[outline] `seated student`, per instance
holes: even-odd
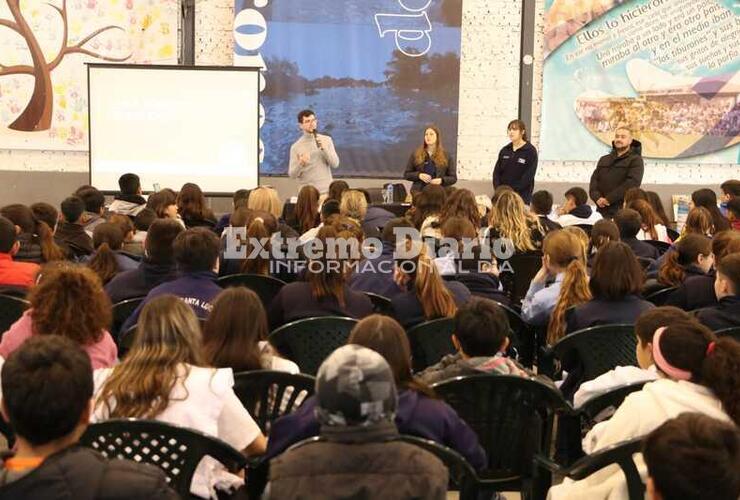
[[[355,345],[347,345],[336,350],[324,362],[318,372],[316,386],[316,417],[321,424],[320,433],[324,440],[289,450],[273,460],[270,467],[270,498],[290,500],[304,498],[308,492],[321,492],[319,496],[328,499],[361,498],[416,498],[445,499],[448,477],[447,468],[432,454],[414,445],[397,440],[399,431],[393,420],[399,406],[393,373],[381,355],[369,349]]]
[[[364,217],[361,222],[363,231],[367,237],[380,237],[380,234],[388,221],[396,217],[392,212],[391,212],[379,206],[372,205],[372,200],[369,192],[365,189],[358,189],[363,195],[366,201],[367,209]]]
[[[678,287],[690,276],[706,275],[711,269],[714,262],[714,256],[712,252],[712,241],[707,237],[695,234],[690,234],[681,238],[675,246],[673,250],[668,253],[659,270],[658,281],[666,286]]]
[[[549,217],[552,212],[553,200],[552,194],[548,191],[544,190],[540,190],[535,192],[532,196],[532,200],[530,204],[530,210],[538,216],[541,225],[546,233],[558,229],[562,229],[561,224],[550,219]]]
[[[591,267],[596,254],[606,243],[614,241],[620,241],[619,229],[613,221],[609,219],[603,219],[598,221],[593,225],[590,237],[590,243],[588,253],[588,259],[587,264],[589,269]]]
[[[125,242],[123,250],[136,256],[144,256],[144,242],[149,228],[154,221],[158,219],[156,213],[151,208],[145,208],[133,219],[134,231],[133,237],[130,242]]]
[[[178,194],[176,202],[179,214],[187,228],[200,227],[214,228],[216,224],[216,218],[212,210],[208,208],[206,200],[199,186],[193,183],[185,183],[181,188]]]
[[[130,217],[118,214],[111,214],[108,219],[109,223],[117,225],[124,236],[123,243],[123,251],[132,256],[136,256],[143,255],[143,240],[135,241],[136,228],[133,221]],[[142,214],[146,209],[142,209],[138,214]]]
[[[65,253],[54,241],[53,235],[57,224],[57,212],[51,226],[41,218],[37,217],[31,208],[21,204],[11,204],[0,209],[0,215],[6,218],[16,226],[17,240],[19,244],[18,252],[13,256],[15,261],[41,264],[65,258]]]
[[[727,202],[727,217],[732,229],[736,231],[740,231],[740,196],[737,196]]]
[[[321,207],[320,216],[321,221],[319,225],[301,234],[299,240],[302,245],[315,238],[318,232],[327,222],[331,216],[340,214],[340,202],[330,198],[325,200]]]
[[[171,219],[157,219],[151,224],[144,243],[146,254],[136,269],[120,272],[110,280],[104,287],[113,304],[127,299],[145,296],[155,287],[167,281],[172,281],[177,277],[173,253],[173,243],[175,239],[184,229],[179,223]]]
[[[142,195],[142,189],[138,175],[131,173],[126,173],[121,176],[118,181],[120,192],[114,197],[114,201],[108,207],[109,212],[128,216],[132,218],[136,216],[146,205],[147,201]]]
[[[550,232],[544,239],[542,266],[531,282],[530,286],[522,302],[522,318],[530,324],[540,326],[550,323],[552,332],[550,341],[551,345],[563,335],[565,309],[588,301],[591,297],[588,287],[588,276],[581,244],[574,235],[564,230]]]
[[[234,287],[222,291],[213,303],[213,309],[203,328],[203,351],[205,360],[208,365],[218,368],[230,368],[236,373],[255,370],[276,370],[291,373],[299,373],[299,367],[292,361],[279,357],[266,340],[268,333],[266,314],[260,298],[252,291],[244,287]]]
[[[660,197],[655,191],[647,191],[648,201],[652,208],[655,213],[658,217],[661,222],[666,228],[670,227],[671,221],[666,213],[666,212]]]
[[[714,500],[737,500],[740,496],[740,430],[735,426],[698,413],[686,413],[667,421],[648,435],[643,446],[643,456],[647,469],[647,496],[652,500],[701,500],[710,498]]]
[[[398,406],[395,416],[395,423],[400,433],[423,437],[452,448],[462,454],[475,469],[483,469],[486,465],[486,457],[475,434],[448,404],[436,398],[424,382],[412,375],[410,345],[403,328],[392,318],[376,314],[361,320],[352,330],[348,343],[369,348],[383,356],[390,366],[399,395]],[[306,399],[303,405],[293,413],[278,419],[273,425],[268,445],[267,459],[277,455],[298,441],[317,435],[320,430],[316,412],[317,400],[315,396]]]
[[[646,311],[640,315],[635,323],[635,333],[637,338],[636,355],[639,366],[620,366],[603,374],[592,380],[582,383],[574,395],[574,407],[579,408],[588,400],[622,386],[640,382],[656,380],[658,376],[652,355],[653,336],[656,330],[683,321],[691,321],[692,317],[686,312],[672,306],[663,306]]]
[[[250,192],[247,207],[251,210],[266,212],[271,213],[278,221],[280,235],[284,238],[290,238],[299,237],[298,233],[281,219],[282,211],[282,205],[278,193],[273,187],[261,186]]]
[[[440,226],[450,218],[457,217],[468,220],[477,231],[481,226],[481,220],[480,213],[474,193],[467,189],[459,188],[447,196],[439,214],[439,220]]]
[[[290,283],[284,286],[273,300],[268,310],[268,317],[271,330],[297,319],[318,316],[347,316],[355,318],[362,318],[372,313],[373,308],[370,299],[363,293],[351,290],[347,284],[350,272],[349,261],[340,255],[332,257],[327,252],[327,239],[340,238],[340,229],[332,225],[324,225],[319,231],[316,238],[321,244],[310,259],[306,268],[305,281]]]
[[[85,185],[80,187],[75,191],[74,195],[82,199],[85,205],[85,210],[83,213],[80,221],[88,235],[92,236],[92,232],[97,225],[107,221],[104,217],[105,211],[105,196],[96,188],[89,185]]]
[[[727,217],[727,205],[730,200],[740,197],[740,180],[734,179],[725,181],[721,184],[720,189],[721,193],[719,201],[720,201],[720,210],[723,216]]]
[[[695,207],[690,209],[688,214],[680,236],[674,243],[678,242],[683,237],[688,234],[697,234],[712,238],[716,232],[711,212],[703,207]]]
[[[219,275],[224,276],[243,273],[269,276],[271,272],[271,251],[272,247],[271,237],[278,229],[277,219],[270,213],[246,209],[246,207],[240,207],[233,212],[229,227],[225,228],[222,234]],[[253,255],[257,250],[251,241],[258,241],[265,242],[260,246],[270,254],[267,258],[260,253]],[[243,248],[243,255],[240,249]]]
[[[701,273],[687,275],[677,290],[666,299],[665,305],[672,305],[687,311],[691,311],[702,308],[716,305],[718,301],[714,287],[716,273],[713,268],[705,274]],[[740,251],[740,232],[729,230],[717,233],[712,240],[711,249],[714,256],[715,267],[718,262],[727,255]]]
[[[241,207],[246,207],[248,202],[250,191],[246,189],[240,189],[235,191],[232,197],[232,201],[233,207],[232,213],[228,213],[222,215],[219,219],[214,228],[214,230],[218,235],[222,234],[224,229],[230,225],[230,221],[233,211]]]
[[[640,215],[637,211],[630,209],[622,209],[617,212],[614,218],[615,223],[619,229],[620,233],[620,240],[625,244],[630,247],[637,257],[656,260],[660,257],[660,251],[655,247],[636,238],[642,227],[642,219]]]
[[[285,216],[288,225],[301,234],[315,227],[320,223],[319,206],[320,193],[313,185],[304,185],[299,191],[294,208],[291,213]],[[290,206],[286,203],[285,207]]]
[[[642,200],[634,200],[627,205],[627,208],[634,210],[640,214],[642,226],[637,235],[637,240],[652,240],[673,243],[667,233],[667,229],[653,209],[649,202]]]
[[[126,321],[120,331],[125,332],[135,324],[142,309],[148,302],[159,296],[168,294],[175,295],[191,307],[200,319],[206,319],[212,308],[212,302],[222,289],[216,284],[218,269],[219,242],[216,234],[206,228],[195,228],[182,231],[173,241],[173,254],[179,273],[179,277],[171,281],[166,281],[150,290],[145,299]]]
[[[686,412],[695,412],[737,425],[740,421],[740,400],[736,397],[740,390],[740,344],[729,338],[717,338],[705,327],[694,321],[682,321],[657,330],[653,337],[652,356],[660,377],[655,381],[646,384],[643,389],[628,396],[610,419],[596,424],[583,440],[583,450],[590,455],[622,441],[645,436],[666,421]],[[551,500],[626,498],[625,494],[618,494],[624,487],[624,476],[618,466],[611,466],[582,480],[574,482],[566,479],[563,483],[550,489]]]
[[[124,360],[113,368],[95,371],[95,402],[92,420],[98,422],[116,418],[152,419],[192,429],[217,437],[247,455],[263,454],[267,444],[258,426],[233,392],[233,373],[231,369],[216,369],[209,367],[203,358],[199,323],[192,309],[175,296],[165,295],[151,300],[143,309],[132,348]],[[213,459],[206,457],[198,465],[191,486],[191,494],[203,498],[216,498],[215,484],[231,487],[242,485],[244,481],[239,477],[229,473]]]
[[[712,189],[704,188],[692,192],[691,199],[689,204],[689,208],[699,207],[706,208],[711,214],[714,230],[717,232],[730,229],[730,225],[728,221],[721,213],[718,207],[718,202],[716,194]]]
[[[483,232],[483,237],[488,239],[492,245],[496,239],[509,239],[517,253],[525,253],[540,250],[544,236],[544,231],[537,216],[527,211],[523,201],[517,193],[510,189],[500,189],[494,195],[494,199],[489,217],[489,225],[488,230]]]
[[[165,188],[150,195],[147,201],[146,208],[153,210],[158,218],[161,219],[165,218],[175,220],[183,226],[184,229],[185,225],[178,213],[177,202],[177,194],[171,189]]]
[[[350,278],[349,287],[354,291],[375,293],[390,299],[403,291],[394,280],[394,257],[397,241],[402,241],[403,235],[399,233],[398,239],[393,231],[410,231],[413,227],[412,222],[405,218],[396,218],[388,221],[383,228],[381,239],[382,249],[377,258],[370,258],[360,262]]]
[[[740,252],[724,256],[718,263],[715,284],[715,292],[719,305],[702,309],[697,312],[697,319],[703,324],[715,331],[730,328],[740,327]]]
[[[16,226],[5,217],[0,216],[0,288],[5,289],[26,289],[33,286],[40,267],[37,264],[29,262],[18,262],[14,261],[14,257],[20,248],[20,244],[17,240],[16,233]]]
[[[470,299],[471,294],[467,287],[460,282],[443,280],[435,263],[427,254],[426,245],[420,245],[418,252],[418,257],[409,259],[397,259],[394,271],[394,280],[403,291],[391,299],[393,317],[401,323],[407,329],[423,322],[434,319],[445,317],[453,318],[459,307]]]
[[[342,195],[345,191],[350,189],[349,185],[346,181],[342,180],[335,180],[330,184],[328,193],[327,200],[334,200],[340,203]]]
[[[96,226],[93,232],[93,244],[96,250],[94,254],[85,259],[86,264],[98,275],[104,285],[119,273],[136,269],[139,263],[122,252],[123,242],[124,235],[118,225],[109,222],[105,222]]]
[[[459,309],[455,316],[455,323],[452,341],[458,353],[444,356],[439,362],[416,374],[424,383],[431,384],[459,376],[480,373],[490,373],[528,377],[528,373],[513,360],[505,356],[505,352],[509,345],[509,323],[505,313],[498,304],[491,300],[474,297]]]
[[[573,187],[565,192],[565,201],[558,209],[556,221],[563,227],[580,224],[592,225],[603,218],[601,214],[588,205],[588,193],[583,188],[577,187]]]
[[[340,211],[341,215],[351,218],[359,224],[363,223],[367,210],[367,206],[368,204],[364,195],[360,190],[350,189],[343,192],[340,202]],[[377,233],[378,229],[376,227],[374,233]]]
[[[58,225],[54,237],[56,242],[65,252],[68,258],[74,260],[78,260],[95,252],[91,237],[85,231],[84,227],[80,224],[80,220],[85,207],[84,202],[76,196],[72,196],[65,199],[61,204],[62,219]]]
[[[111,366],[117,361],[117,347],[107,329],[111,321],[111,305],[96,274],[84,266],[65,264],[49,264],[42,269],[39,282],[32,290],[28,298],[31,307],[2,336],[0,343],[0,356],[6,358],[30,338],[37,336],[56,335],[67,337],[79,344],[89,355],[94,369]]]
[[[413,213],[411,219],[415,228],[421,233],[422,237],[428,237],[441,238],[440,225],[440,219],[442,208],[445,204],[447,195],[445,188],[440,185],[432,184],[428,184],[419,192],[415,192],[412,208]]]
[[[70,340],[54,335],[45,335],[31,339],[9,357],[2,367],[2,415],[12,426],[16,439],[15,449],[6,452],[0,467],[0,500],[55,498],[128,498],[175,499],[180,497],[168,487],[165,474],[154,466],[118,459],[109,460],[93,449],[76,445],[89,423],[93,390],[92,368],[88,356]]]

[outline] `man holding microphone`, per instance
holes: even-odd
[[[297,119],[303,135],[290,147],[290,159],[288,173],[290,177],[298,180],[300,186],[312,185],[318,189],[320,193],[326,193],[333,179],[331,169],[339,166],[339,158],[337,154],[331,137],[317,133],[317,119],[315,113],[309,109],[298,112]]]

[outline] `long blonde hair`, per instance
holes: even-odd
[[[592,298],[588,285],[589,281],[586,268],[586,261],[582,242],[574,232],[563,230],[549,232],[543,243],[543,254],[548,256],[550,262],[560,267],[565,268],[565,272],[557,302],[550,317],[547,333],[547,343],[551,345],[564,336],[566,327],[565,322],[565,312],[570,307],[584,303]]]
[[[154,299],[144,307],[139,318],[134,344],[124,361],[115,368],[100,390],[95,406],[105,408],[108,418],[131,418],[154,419],[169,406],[171,392],[180,378],[188,376],[187,366],[205,366],[202,355],[200,326],[197,317],[190,307],[173,295],[165,295]],[[181,373],[185,364],[185,374]]]
[[[362,222],[367,212],[368,205],[364,193],[358,190],[351,189],[343,192],[341,197],[340,206],[340,211],[341,215],[351,218],[359,222]]]
[[[274,188],[263,186],[261,186],[251,191],[248,201],[247,207],[252,210],[262,211],[271,213],[275,218],[280,218],[282,214],[282,204],[277,192]]]
[[[444,317],[454,317],[457,311],[457,307],[453,296],[447,288],[439,272],[433,259],[428,256],[426,245],[422,245],[418,258],[415,262],[415,269],[414,288],[416,295],[422,306],[425,319],[429,320]],[[402,268],[409,263],[414,261],[407,261],[402,264]]]
[[[542,228],[537,216],[528,212],[521,197],[516,192],[509,190],[503,190],[498,196],[492,207],[489,219],[489,226],[497,230],[501,238],[507,238],[512,241],[516,250],[521,252],[532,251],[537,249],[533,241],[532,234],[534,230],[538,230],[542,233]]]

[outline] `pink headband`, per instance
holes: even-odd
[[[679,380],[690,380],[693,374],[689,371],[674,367],[664,357],[660,349],[660,339],[667,327],[660,327],[653,336],[652,349],[653,358],[657,367],[672,379]]]

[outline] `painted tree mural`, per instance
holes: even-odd
[[[0,76],[24,74],[34,76],[34,86],[30,100],[21,114],[9,125],[10,129],[21,131],[37,131],[48,130],[51,126],[53,106],[53,97],[51,73],[56,69],[66,56],[74,54],[82,54],[106,61],[121,62],[131,58],[131,53],[121,58],[98,53],[84,46],[105,31],[116,30],[126,31],[120,26],[110,25],[99,28],[72,45],[68,38],[69,22],[67,8],[67,0],[62,0],[62,7],[49,3],[45,4],[59,12],[63,25],[62,45],[53,60],[47,61],[37,38],[21,12],[20,0],[5,0],[14,19],[0,19],[0,26],[14,31],[25,40],[33,65],[20,65],[4,66],[0,61]]]

